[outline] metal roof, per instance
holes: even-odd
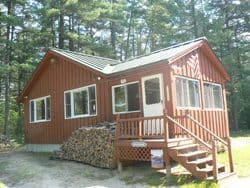
[[[101,72],[103,72],[103,69],[107,66],[111,66],[116,64],[120,62],[117,60],[95,56],[82,53],[69,51],[68,50],[64,50],[55,48],[50,48],[50,50],[62,55],[77,62],[87,66]]]
[[[194,48],[200,46],[198,45],[203,43],[201,42],[208,39],[203,37],[197,39],[176,45],[163,49],[141,56],[140,56],[121,62],[117,60],[89,55],[81,53],[74,52],[58,49],[52,48],[51,50],[62,55],[74,60],[78,62],[94,69],[108,75],[117,73],[131,69],[147,65],[152,64],[163,61],[163,60],[170,61],[187,52]]]

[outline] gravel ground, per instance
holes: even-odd
[[[37,153],[30,153],[22,151],[13,151],[11,152],[0,153],[0,181],[8,187],[29,188],[49,188],[76,187],[101,188],[108,187],[112,188],[135,187],[145,187],[141,184],[126,185],[126,182],[121,179],[126,176],[126,171],[119,174],[116,170],[102,169],[74,162],[66,161],[49,160],[49,154]],[[0,188],[1,188],[1,183],[0,184]]]
[[[89,188],[121,188],[126,187],[130,188],[149,187],[163,187],[158,183],[161,181],[165,181],[161,178],[167,177],[162,172],[160,173],[155,170],[150,168],[149,166],[141,165],[134,167],[126,167],[123,172],[119,173],[115,170],[103,169],[97,168],[79,163],[69,161],[51,160],[49,158],[50,154],[46,153],[36,153],[26,152],[22,149],[12,151],[0,152],[0,188],[8,187],[12,188],[69,188],[73,187],[82,188],[80,187]],[[238,178],[237,176],[226,181],[219,185],[222,188],[249,187],[250,183],[250,177]],[[243,139],[232,142],[234,147],[240,147],[250,143],[248,143]],[[178,175],[178,170],[183,174],[183,169],[180,170],[176,167]],[[170,187],[177,187],[175,183]],[[185,185],[186,180],[184,180]]]

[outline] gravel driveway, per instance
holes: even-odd
[[[189,174],[181,176],[172,177],[168,180],[164,174],[155,170],[144,164],[133,167],[126,167],[123,172],[119,173],[115,170],[103,169],[97,168],[79,163],[69,161],[51,160],[49,159],[50,155],[49,153],[36,153],[26,152],[22,150],[17,150],[19,151],[0,152],[0,188],[8,187],[12,188],[72,188],[70,187],[79,188],[83,187],[86,188],[127,188],[134,187],[132,188],[141,187],[165,187],[165,183],[169,180],[168,187],[179,187],[176,185],[185,185],[186,183],[194,181],[193,177]],[[234,178],[221,184],[220,188],[227,188],[244,187],[250,184],[250,177],[244,178]],[[183,169],[179,169],[178,166],[172,169],[174,171],[183,173]],[[208,185],[204,187],[210,187]]]
[[[49,160],[49,154],[39,153],[30,153],[22,151],[11,151],[13,152],[0,153],[0,181],[9,187],[28,188],[41,188],[82,187],[108,187],[112,188],[133,187],[143,187],[143,185],[138,183],[131,185],[126,185],[126,179],[127,175],[125,171],[120,174],[115,170],[103,169],[93,167],[79,163],[74,162],[66,161]],[[1,183],[0,184],[0,188],[1,188]]]

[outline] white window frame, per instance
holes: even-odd
[[[116,112],[115,109],[115,92],[114,94],[115,90],[114,92],[115,88],[116,88],[129,85],[132,84],[138,83],[138,87],[139,85],[138,90],[140,86],[139,81],[133,81],[135,82],[130,82],[122,84],[112,86],[112,108],[113,114],[118,114],[133,113],[142,111],[140,109],[140,96],[139,99],[139,110],[131,111]],[[125,87],[125,96],[126,108],[128,104],[127,97],[127,87]],[[138,93],[139,95],[139,90]]]
[[[197,110],[195,109],[200,110],[202,107],[201,92],[201,85],[200,80],[187,77],[183,76],[175,76],[175,83],[176,99],[176,105],[177,109],[190,109]],[[178,98],[177,100],[176,82],[176,78],[185,79],[191,81],[193,81],[198,82],[199,92],[199,102],[200,106],[199,107],[185,106],[178,106],[177,103]],[[188,99],[189,100],[190,96],[189,95],[189,89],[188,87],[187,97]],[[189,101],[188,102],[190,106],[190,101]]]
[[[51,96],[49,95],[47,96],[41,97],[33,99],[29,101],[29,107],[30,123],[34,123],[45,122],[51,121]],[[45,119],[41,120],[37,120],[37,101],[41,101],[42,100],[46,101],[44,102],[45,106]],[[47,119],[47,100],[45,99],[50,98],[50,119]],[[31,116],[31,102],[34,102],[34,121],[32,121]]]
[[[224,109],[224,99],[223,94],[222,85],[218,83],[208,82],[209,81],[204,81],[203,83],[203,87],[204,89],[204,84],[208,84],[216,86],[219,86],[220,88],[221,94],[220,98],[221,97],[222,104],[222,108],[212,107],[206,107],[205,94],[205,88],[204,91],[204,109],[209,110],[223,111]]]
[[[96,84],[92,84],[87,86],[82,87],[69,90],[65,91],[64,92],[64,118],[67,119],[73,119],[77,118],[92,117],[97,116],[97,93]],[[89,87],[93,87],[94,86],[95,88],[95,94],[96,110],[95,114],[91,114],[91,115],[89,114],[90,110],[89,102],[89,98],[88,99],[88,114],[76,115],[74,113],[74,100],[73,93],[75,92],[79,92],[85,90],[87,91],[89,97],[89,91],[88,90]],[[71,117],[67,117],[66,110],[66,98],[65,94],[68,93],[70,93],[70,97],[71,105],[70,104],[71,110]]]

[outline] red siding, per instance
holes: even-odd
[[[202,131],[196,127],[191,121],[181,117],[185,114],[185,110],[177,109],[176,106],[175,75],[187,76],[193,78],[193,71],[186,63],[190,55],[190,53],[169,65],[165,62],[160,63],[150,66],[125,72],[115,76],[108,78],[98,73],[66,59],[58,56],[57,61],[53,63],[49,62],[50,55],[43,60],[44,66],[40,67],[39,74],[34,81],[24,102],[25,124],[25,135],[26,143],[41,144],[54,144],[61,143],[67,139],[71,134],[73,130],[83,126],[94,125],[99,122],[115,120],[115,117],[112,112],[111,86],[120,84],[121,79],[126,79],[126,83],[137,81],[141,82],[141,77],[160,73],[163,75],[164,101],[167,111],[169,115],[178,119],[182,124],[195,131],[204,139],[209,139],[207,135],[203,135]],[[97,94],[97,116],[71,119],[64,119],[64,91],[89,85],[96,84]],[[190,110],[191,115],[196,119],[205,125],[220,136],[225,137],[229,135],[227,113],[226,109],[219,111],[209,111],[203,108],[196,110]],[[29,123],[29,100],[47,95],[51,95],[51,121],[40,123]],[[226,107],[225,91],[224,86],[224,79],[219,71],[213,65],[202,51],[199,51],[199,59],[201,71],[201,76],[200,81],[202,86],[203,81],[209,81],[222,84],[224,100],[224,107]],[[142,89],[140,85],[139,89],[140,97],[140,112],[123,114],[122,113],[121,118],[127,118],[143,116]],[[170,122],[169,127],[169,133],[173,136],[180,131],[172,126]],[[179,67],[179,69],[173,69],[173,65]],[[203,96],[203,91],[201,91],[201,96]],[[99,81],[98,77],[102,78]]]
[[[201,74],[200,78],[194,76],[192,68],[186,63],[192,54],[189,54],[178,60],[172,64],[178,67],[173,69],[173,75],[177,75],[183,76],[196,79],[199,79],[200,83],[201,89],[202,104],[204,104],[203,83],[204,81],[221,84],[223,88],[224,88],[224,84],[225,80],[220,73],[213,64],[208,58],[202,51],[198,51],[199,62]],[[225,96],[225,90],[223,90],[224,104],[224,110],[210,110],[203,107],[199,109],[192,110],[188,109],[189,113],[197,120],[221,137],[225,137],[229,136],[227,117],[227,111],[225,101],[226,101]],[[195,132],[199,135],[206,140],[209,139],[207,135],[203,135],[203,132],[190,120],[182,117],[185,116],[186,110],[178,108],[176,106],[175,82],[172,83],[173,91],[172,89],[173,101],[173,107],[174,111],[173,116],[175,116],[178,120],[180,122],[184,125],[189,129]],[[181,133],[179,129],[175,127],[174,134]],[[175,80],[173,76],[172,80]]]
[[[99,82],[97,78],[101,76],[98,75],[64,59],[58,59],[58,62],[52,63],[46,62],[47,64],[44,68],[36,81],[32,86],[27,98],[24,103],[25,117],[26,143],[34,143],[38,144],[43,143],[50,143],[52,144],[61,143],[67,138],[71,135],[72,131],[82,126],[93,125],[98,122],[107,121],[111,119],[109,107],[110,105],[109,100],[102,100],[105,99],[110,99],[109,93],[104,89],[109,87],[107,85],[107,80],[103,77]],[[70,119],[64,119],[64,91],[96,83],[97,95],[97,105],[98,115],[95,117],[90,117]],[[46,96],[51,94],[51,121],[39,123],[29,123],[29,100],[40,97]]]

